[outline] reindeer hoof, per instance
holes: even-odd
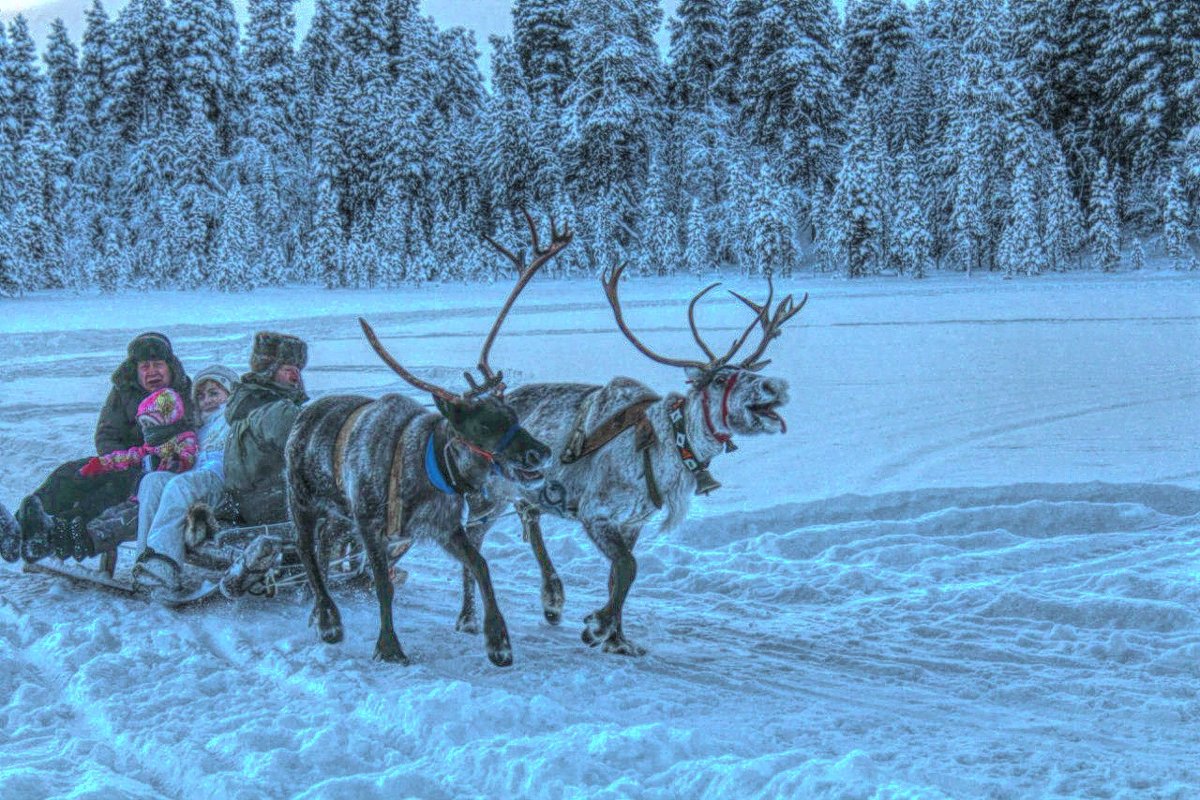
[[[402,650],[397,642],[392,642],[388,643],[378,642],[373,656],[375,660],[407,666],[410,662],[408,658]]]
[[[609,653],[633,657],[639,657],[645,655],[646,649],[627,640],[622,636],[616,636],[611,636],[604,641],[602,649],[604,652]]]
[[[548,624],[556,626],[560,624],[562,620],[561,610],[556,610],[548,608],[544,608],[544,616]]]
[[[460,615],[456,621],[455,626],[456,631],[468,634],[479,634],[480,628],[477,620],[474,615]]]
[[[335,644],[343,640],[344,631],[339,616],[335,610],[324,608],[317,606],[313,611],[309,622],[310,626],[316,622],[321,640],[329,644]]]
[[[506,644],[498,648],[488,648],[488,658],[496,667],[507,667],[513,665],[513,654],[510,646]]]
[[[512,648],[504,621],[500,618],[485,618],[485,633],[487,644],[487,652],[489,660],[495,665],[501,667],[511,666],[513,662]]]
[[[582,641],[589,646],[595,647],[608,639],[611,631],[611,622],[597,612],[589,615],[584,620],[585,626],[581,634]]]

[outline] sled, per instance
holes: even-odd
[[[184,591],[174,596],[153,592],[134,578],[133,569],[137,551],[135,543],[123,543],[114,552],[98,558],[95,565],[50,557],[24,565],[24,572],[57,576],[128,596],[154,600],[168,607],[183,608],[222,598],[234,599],[242,594],[272,598],[282,591],[306,590],[308,581],[299,553],[294,528],[287,522],[260,525],[227,527],[186,553],[183,574]],[[370,588],[371,578],[368,562],[360,542],[347,536],[336,541],[320,543],[318,549],[329,586]],[[221,588],[221,579],[236,573],[245,566],[244,557],[253,545],[259,552],[267,553],[268,563],[253,571],[253,576],[239,592],[230,592]],[[398,539],[388,542],[388,557],[395,576],[394,565],[412,544],[411,540]]]

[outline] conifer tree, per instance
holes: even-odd
[[[174,56],[178,78],[178,107],[181,124],[190,125],[190,117],[199,109],[213,127],[222,156],[230,151],[240,120],[239,96],[240,77],[238,28],[231,0],[175,0],[171,7],[175,22]]]
[[[75,46],[68,36],[65,25],[60,17],[53,22],[46,52],[43,57],[46,67],[49,80],[49,119],[56,129],[62,130],[67,118],[69,103],[72,95],[76,90],[76,84],[78,76],[78,56]]]
[[[836,209],[836,227],[838,241],[847,258],[847,277],[863,277],[877,265],[881,253],[882,219],[881,175],[873,145],[875,137],[870,124],[868,107],[865,100],[860,99],[852,115],[848,141],[843,151],[842,168],[839,174],[833,204]]]
[[[1140,238],[1135,238],[1130,256],[1130,269],[1134,271],[1140,271],[1145,269],[1145,252]]]
[[[796,259],[793,237],[792,217],[788,202],[788,192],[769,163],[763,161],[749,211],[749,223],[752,234],[752,274],[765,274],[769,271],[785,277],[790,276]]]
[[[712,270],[713,265],[709,255],[708,237],[708,227],[698,198],[693,198],[691,209],[687,216],[686,233],[686,246],[683,260],[687,270],[693,275],[700,277]]]
[[[109,19],[101,0],[95,0],[85,14],[85,26],[82,39],[78,85],[83,114],[91,131],[95,133],[101,129],[103,120],[102,109],[112,90],[113,52]]]
[[[516,56],[520,64],[521,72],[529,80],[528,91],[538,105],[546,104],[554,111],[564,106],[567,88],[573,80],[571,41],[572,18],[569,11],[570,0],[516,0],[513,4],[513,40]]]
[[[914,278],[924,278],[932,268],[931,255],[932,243],[922,196],[921,182],[911,150],[905,149],[900,156],[898,164],[899,171],[896,209],[893,240],[895,249],[895,260],[901,272],[909,274]]]
[[[1084,221],[1080,206],[1073,193],[1066,163],[1058,146],[1054,145],[1052,153],[1053,159],[1049,166],[1046,178],[1046,244],[1048,265],[1050,269],[1061,271],[1067,268],[1068,259],[1079,252],[1083,245],[1084,233]]]
[[[38,69],[36,61],[36,47],[28,31],[28,26],[24,15],[18,14],[9,25],[7,50],[5,58],[5,70],[8,86],[8,124],[12,126],[9,132],[11,142],[16,143],[21,141],[35,125],[39,116],[39,96],[45,79]]]
[[[1120,261],[1118,220],[1116,204],[1115,191],[1106,160],[1102,158],[1092,182],[1089,209],[1089,236],[1093,254],[1105,272],[1110,272],[1116,269]]]
[[[1191,254],[1187,243],[1188,233],[1188,217],[1187,200],[1179,169],[1172,169],[1166,184],[1163,214],[1163,232],[1165,249],[1174,269],[1181,270],[1186,267],[1186,257]]]

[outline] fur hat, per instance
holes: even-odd
[[[269,331],[256,332],[250,359],[250,368],[252,372],[269,377],[282,365],[290,364],[304,370],[307,363],[307,347],[304,341],[295,336]]]
[[[212,364],[201,369],[193,378],[193,401],[202,383],[211,381],[219,385],[231,394],[239,381],[239,376],[235,371],[221,364]]]
[[[169,361],[173,360],[173,350],[170,340],[163,334],[156,332],[145,332],[136,337],[128,343],[127,351],[128,359],[135,363],[154,360]]]

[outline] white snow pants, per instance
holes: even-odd
[[[187,511],[193,503],[199,501],[213,506],[220,501],[223,489],[223,480],[218,473],[205,469],[180,473],[160,471],[147,473],[140,481],[137,494],[139,503],[138,544],[139,553],[148,546],[182,564],[185,550],[184,533]]]

